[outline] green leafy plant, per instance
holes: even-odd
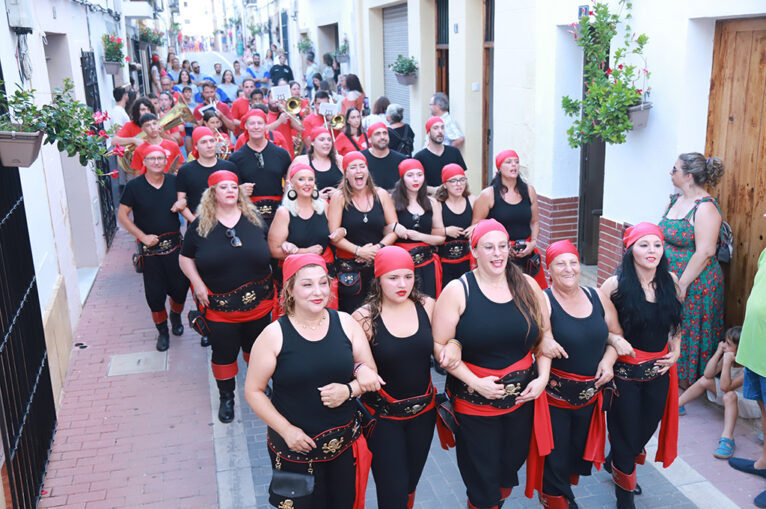
[[[121,38],[107,34],[103,34],[102,41],[104,48],[104,57],[106,62],[110,62],[119,63],[123,68],[125,56],[123,52],[123,48],[124,44]]]
[[[147,43],[160,46],[164,45],[165,39],[165,33],[159,30],[141,25],[139,28],[139,40]]]
[[[298,41],[297,46],[299,53],[306,54],[314,50],[313,44],[306,34],[303,34],[300,40]]]
[[[573,99],[568,96],[562,97],[562,107],[566,114],[577,119],[567,131],[569,144],[574,148],[582,146],[599,139],[611,144],[620,144],[626,142],[626,133],[633,127],[628,115],[628,107],[643,103],[648,91],[646,81],[650,75],[643,52],[649,38],[644,34],[637,35],[631,32],[631,2],[621,0],[618,13],[611,13],[606,3],[596,2],[590,12],[579,20],[579,30],[573,23],[571,32],[584,53],[583,79],[585,86],[585,96],[581,99]],[[610,60],[611,41],[617,36],[621,25],[624,34],[622,43],[614,51]],[[640,61],[642,65],[633,64],[628,61]]]
[[[340,46],[334,53],[334,57],[336,58],[341,55],[348,55],[349,53],[349,41],[348,37],[345,33],[344,36],[343,42]]]
[[[389,69],[398,74],[404,75],[408,75],[417,72],[418,68],[417,63],[414,57],[408,58],[400,54],[399,53],[396,60],[391,64],[389,64]]]
[[[96,160],[111,154],[121,155],[125,151],[120,147],[109,153],[105,140],[114,134],[115,128],[103,129],[103,122],[109,118],[105,112],[95,112],[75,98],[73,93],[74,85],[70,79],[65,79],[63,89],[54,89],[51,103],[38,106],[34,103],[35,89],[25,90],[19,86],[13,94],[7,95],[0,88],[0,103],[7,105],[7,111],[0,116],[0,130],[10,131],[33,132],[43,131],[45,135],[44,144],[55,144],[60,152],[64,152],[71,157],[77,156],[81,165],[86,166],[89,161]]]

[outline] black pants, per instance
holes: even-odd
[[[283,507],[288,507],[296,509],[352,509],[356,494],[355,490],[356,472],[355,459],[353,455],[353,446],[349,448],[332,461],[316,463],[312,464],[315,479],[314,490],[311,495],[291,500],[293,505],[288,505],[285,498],[274,494],[270,492],[269,502],[272,506],[277,507],[284,503]],[[281,459],[281,469],[288,472],[307,473],[307,464],[294,463]],[[267,446],[272,466],[275,465],[275,453]]]
[[[597,402],[583,408],[577,409],[566,409],[549,406],[555,447],[551,453],[545,457],[544,467],[543,490],[545,494],[556,496],[564,495],[571,501],[575,501],[570,482],[570,474],[581,475],[590,475],[592,463],[583,459],[584,452],[592,417],[593,407]]]
[[[467,260],[463,262],[455,263],[447,263],[442,260],[442,289],[451,281],[458,278],[470,270],[470,262]]]
[[[504,415],[488,417],[456,414],[459,425],[456,435],[456,449],[458,466],[466,488],[469,503],[478,508],[491,508],[497,506],[501,499],[501,488],[509,489],[518,485],[518,471],[527,459],[533,423],[534,402],[528,402],[514,411]]]
[[[223,390],[233,390],[235,386],[234,377],[237,372],[236,363],[241,349],[247,361],[254,341],[271,321],[271,315],[267,314],[263,317],[247,322],[235,323],[207,321],[209,329],[209,339],[212,350],[212,360],[214,376],[217,380],[219,388]],[[226,375],[221,375],[216,370],[228,366],[232,366]]]
[[[436,410],[433,409],[414,418],[405,420],[378,419],[368,442],[368,446],[373,455],[372,460],[372,471],[375,481],[379,509],[404,509],[407,505],[408,496],[415,491],[427,459],[435,428]]]
[[[338,309],[348,313],[352,313],[357,309],[363,305],[369,292],[370,284],[374,276],[374,269],[371,267],[364,267],[360,272],[360,284],[347,287],[342,284],[342,277],[339,281],[338,289],[339,299],[339,304]]]
[[[167,296],[181,305],[185,302],[189,285],[189,281],[179,268],[179,249],[169,254],[148,256],[143,256],[143,278],[145,295],[148,306],[152,312],[160,312],[165,310]]]
[[[611,407],[607,414],[607,424],[611,448],[611,459],[616,468],[625,474],[630,475],[635,469],[635,459],[641,452],[657,428],[664,412],[669,386],[669,377],[667,373],[657,378],[646,382],[625,381],[615,377],[615,382],[619,396],[612,401]]]

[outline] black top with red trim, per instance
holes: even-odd
[[[233,247],[231,238],[226,237],[227,228],[219,222],[204,239],[198,233],[199,217],[188,226],[183,242],[181,255],[195,259],[195,264],[201,278],[210,291],[214,293],[226,293],[234,290],[246,283],[266,279],[271,272],[270,263],[270,252],[266,239],[266,230],[253,224],[243,215],[234,227],[234,232],[241,242],[241,247]]]
[[[397,215],[398,221],[401,225],[410,230],[414,230],[422,233],[430,235],[432,230],[432,225],[433,211],[428,211],[422,214],[414,214],[406,209],[402,211],[397,210]],[[399,239],[397,243],[418,243],[421,241],[417,241],[408,239]]]
[[[503,224],[509,234],[510,240],[515,241],[529,238],[531,234],[531,228],[530,224],[532,217],[531,200],[528,198],[523,198],[519,203],[512,205],[505,201],[497,188],[494,188],[494,206],[489,210],[488,218],[492,218]]]
[[[266,146],[260,153],[263,160],[263,166],[257,156],[257,152],[245,144],[228,159],[239,168],[240,183],[255,183],[252,197],[267,196],[283,196],[283,179],[286,178],[288,168],[291,162],[291,158],[287,151],[268,140]]]
[[[177,191],[186,193],[187,206],[191,212],[196,214],[196,210],[200,202],[202,194],[209,187],[207,183],[209,176],[216,171],[223,170],[227,170],[239,174],[236,165],[226,160],[217,159],[215,165],[211,167],[206,167],[200,164],[198,160],[194,160],[186,163],[179,168],[177,176]]]
[[[351,342],[343,329],[337,311],[328,309],[329,317],[329,325],[327,333],[324,338],[318,341],[309,341],[299,334],[286,315],[277,319],[282,329],[282,346],[277,358],[276,367],[272,376],[273,384],[272,402],[277,411],[293,425],[299,427],[310,436],[314,436],[326,430],[349,423],[354,416],[354,405],[350,400],[335,408],[329,408],[322,403],[320,392],[317,388],[332,383],[347,383],[354,379],[353,369],[354,365]]]
[[[586,376],[594,376],[605,351],[609,330],[604,318],[604,310],[598,297],[592,288],[581,288],[592,304],[592,310],[589,316],[582,318],[576,318],[567,313],[554,296],[551,288],[544,290],[551,302],[551,314],[550,318],[552,334],[555,339],[564,349],[568,354],[568,358],[553,358],[552,363],[553,368],[570,373]]]
[[[177,213],[171,212],[171,208],[177,199],[176,189],[176,176],[171,174],[163,174],[164,180],[160,188],[156,188],[147,181],[144,174],[128,182],[119,203],[131,207],[133,214],[133,220],[137,227],[147,234],[159,235],[164,233],[180,231],[180,223]]]
[[[369,212],[361,212],[354,206],[353,202],[343,209],[342,216],[341,226],[347,229],[346,239],[358,246],[363,246],[369,243],[374,244],[380,242],[383,237],[383,230],[386,224],[382,203],[376,195],[373,201],[373,206]]]
[[[529,326],[513,299],[504,303],[496,303],[487,298],[480,289],[474,272],[468,272],[465,276],[468,283],[465,309],[458,322],[455,337],[462,345],[462,360],[477,366],[495,370],[503,369],[518,361],[529,353],[538,334],[538,325],[532,320]]]
[[[309,164],[315,173],[316,186],[319,191],[327,187],[337,187],[343,178],[343,173],[334,161],[330,163],[332,164],[328,170],[321,171],[315,168],[312,161],[311,154],[308,154]]]
[[[437,155],[430,151],[427,147],[417,152],[414,156],[423,165],[427,185],[433,187],[437,187],[442,184],[441,177],[441,172],[444,166],[452,163],[457,164],[463,168],[463,170],[467,170],[466,164],[459,149],[448,145],[443,145],[444,150],[441,155]]]
[[[386,381],[385,390],[393,399],[405,399],[422,395],[427,392],[431,382],[430,371],[430,359],[433,352],[433,339],[430,321],[427,312],[421,304],[415,303],[418,320],[418,327],[415,333],[406,337],[397,337],[390,333],[380,316],[375,321],[375,335],[370,344],[379,375]]]
[[[295,245],[300,248],[307,248],[316,245],[321,245],[324,250],[329,243],[329,229],[327,219],[325,214],[321,214],[314,211],[313,215],[308,219],[304,219],[297,215],[290,213],[289,220],[287,241]]]

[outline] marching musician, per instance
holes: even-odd
[[[250,110],[250,98],[251,94],[255,89],[255,82],[253,78],[247,77],[242,81],[242,89],[244,93],[243,97],[238,98],[233,101],[230,111],[235,124],[239,124],[242,117]],[[235,129],[235,135],[239,136],[244,131],[237,125]]]
[[[319,127],[325,127],[330,128],[329,123],[333,115],[324,116],[319,114],[320,104],[330,102],[330,98],[328,92],[321,90],[315,94],[313,106],[314,106],[314,111],[303,119],[303,132],[304,144],[308,147],[311,143],[311,137],[313,130]],[[335,138],[340,134],[341,130],[337,130],[332,134]]]
[[[222,124],[217,112],[207,110],[203,116],[203,125],[211,129],[216,134],[217,150],[217,157],[224,159],[228,159],[229,155],[234,152],[234,145],[231,141],[231,138],[221,132]]]
[[[151,102],[148,98],[142,97],[136,100],[131,107],[130,116],[130,121],[125,123],[112,138],[112,144],[123,146],[133,145],[138,146],[144,143],[145,140],[138,136],[141,132],[140,119],[142,115],[150,113],[156,115],[156,110]]]
[[[136,148],[131,161],[131,169],[137,172],[144,171],[143,159],[147,154],[147,150],[149,146],[160,146],[168,151],[169,154],[166,160],[165,172],[176,173],[177,166],[184,162],[184,158],[180,151],[176,142],[167,139],[163,139],[160,134],[162,130],[155,114],[148,113],[141,116],[139,120],[139,124],[145,136],[145,143]]]
[[[136,238],[141,249],[142,271],[146,301],[150,309],[153,321],[159,333],[156,342],[157,351],[166,351],[169,346],[168,315],[165,305],[166,298],[170,297],[170,319],[173,335],[180,336],[184,330],[181,318],[189,282],[180,269],[178,263],[181,241],[180,226],[178,211],[186,205],[183,201],[177,200],[175,175],[163,173],[170,153],[163,147],[147,143],[142,161],[144,174],[128,182],[121,197],[118,218],[123,227]]]
[[[233,120],[229,106],[222,101],[218,100],[217,95],[217,85],[210,81],[204,81],[202,85],[202,103],[198,104],[194,110],[194,116],[197,121],[198,125],[202,125],[202,117],[204,110],[212,107],[220,112],[219,116],[227,132],[234,130],[236,126]]]
[[[294,147],[297,143],[301,143],[300,137],[300,133],[304,128],[299,118],[291,118],[284,109],[284,100],[274,98],[272,93],[268,95],[268,103],[267,128],[270,132],[279,132],[292,147],[288,152],[292,160],[295,155]]]

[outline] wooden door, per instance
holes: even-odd
[[[726,270],[726,326],[742,324],[746,302],[752,288],[759,255],[766,246],[766,181],[766,77],[766,17],[738,20],[719,21],[716,26],[707,131],[706,155],[722,157],[725,167],[724,179],[710,192],[719,199],[725,220],[731,225],[735,241],[733,260]]]
[[[482,68],[482,134],[483,138],[482,143],[482,187],[487,186],[494,175],[494,157],[491,126],[493,125],[493,100],[494,60],[494,24],[495,0],[484,0],[484,12]]]

